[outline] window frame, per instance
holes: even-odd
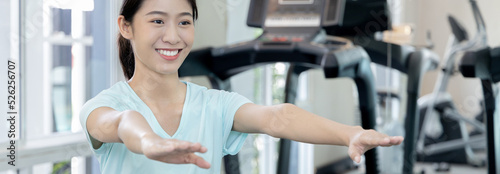
[[[94,40],[91,36],[85,36],[85,31],[77,37],[66,36],[61,38],[47,37],[47,33],[42,33],[41,28],[36,26],[44,26],[42,22],[37,20],[46,20],[50,15],[50,10],[43,9],[43,0],[10,0],[11,11],[12,40],[18,39],[19,44],[11,44],[11,55],[18,55],[20,76],[18,74],[20,89],[16,92],[20,94],[18,101],[20,124],[17,131],[20,138],[16,141],[16,166],[7,165],[9,158],[0,158],[0,173],[7,172],[22,172],[30,173],[37,172],[34,166],[41,164],[61,161],[70,159],[74,157],[90,157],[92,153],[84,133],[80,130],[73,129],[73,132],[52,132],[53,118],[50,109],[52,105],[50,97],[50,82],[45,78],[49,78],[50,64],[51,60],[30,58],[37,52],[47,52],[46,45],[73,45],[77,43],[84,47],[93,46]],[[105,17],[99,22],[106,23],[105,31],[99,31],[108,37],[101,38],[102,43],[106,48],[102,57],[112,57],[117,55],[115,38],[118,32],[115,19],[119,11],[119,5],[124,0],[110,0],[108,1],[94,1],[95,5],[101,5],[101,12]],[[105,83],[99,84],[97,88],[107,88],[120,79],[118,74],[114,73],[122,70],[117,60],[107,58],[104,63],[111,65]],[[97,94],[86,84],[78,104],[80,108],[89,98]],[[90,63],[83,60],[83,79],[84,85],[91,73],[85,72]],[[80,126],[77,112],[73,108],[73,121],[73,127]],[[84,162],[83,169],[77,172],[82,173],[89,173],[85,170],[95,171],[94,167],[89,168]],[[2,148],[0,155],[6,156],[10,152]],[[10,142],[0,142],[0,147],[6,147]],[[44,137],[43,132],[51,131]],[[40,103],[50,103],[41,107]],[[40,129],[40,123],[44,124],[44,128]],[[38,35],[32,33],[37,30]],[[41,112],[44,116],[40,117]]]

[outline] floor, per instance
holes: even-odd
[[[417,162],[414,168],[414,172],[412,173],[419,174],[486,174],[487,172],[487,167],[475,167],[470,165],[466,165],[452,164],[450,166],[449,171],[441,172],[435,170],[437,164],[429,163],[425,163]],[[359,169],[352,171],[347,172],[344,174],[358,174],[365,173],[365,172],[364,168],[359,168]]]
[[[486,174],[488,173],[487,166],[477,167],[475,167],[471,165],[461,164],[449,164],[449,171],[443,171],[445,172],[435,170],[439,164],[435,163],[429,163],[417,162],[415,165],[413,174]],[[357,174],[366,173],[362,165],[361,167],[356,170],[347,172],[344,174]],[[476,150],[475,154],[478,159],[486,159],[487,157],[486,153],[484,152],[479,151],[478,153]]]

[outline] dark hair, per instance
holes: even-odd
[[[134,74],[135,64],[135,59],[132,47],[129,40],[125,38],[119,32],[118,37],[118,46],[119,56],[123,71],[125,76],[127,80],[131,79]],[[133,18],[134,16],[140,8],[144,0],[124,0],[123,4],[121,8],[120,15],[123,15],[125,20],[131,23],[133,22]],[[198,12],[196,2],[196,0],[187,0],[190,5],[191,5],[193,14],[193,18],[195,21],[198,17]]]

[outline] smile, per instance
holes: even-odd
[[[161,54],[167,56],[174,56],[178,54],[181,50],[182,49],[172,50],[161,50],[157,49],[156,51]]]
[[[183,49],[168,49],[170,50],[164,49],[156,49],[156,52],[158,52],[162,58],[166,59],[167,60],[174,60],[178,58],[179,54],[182,50]]]

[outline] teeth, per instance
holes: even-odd
[[[157,50],[157,52],[159,52],[161,54],[168,56],[174,56],[178,54],[179,50],[171,51],[161,50]]]

